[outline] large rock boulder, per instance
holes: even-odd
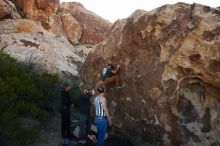
[[[37,71],[47,71],[53,74],[59,74],[60,76],[67,75],[74,75],[72,76],[78,75],[78,71],[79,71],[85,58],[79,56],[73,47],[68,41],[65,37],[61,36],[62,37],[57,37],[45,30],[40,24],[40,22],[36,22],[31,20],[23,19],[17,20],[10,20],[0,21],[0,49],[18,59],[24,61],[33,65],[33,69]]]
[[[81,43],[84,44],[96,44],[102,41],[108,33],[109,32],[111,27],[111,23],[92,12],[88,10],[82,5],[80,3],[74,2],[64,2],[61,4],[61,8],[71,13],[76,20],[78,21],[82,28],[82,36],[80,40]]]
[[[25,16],[29,19],[36,20],[40,21],[43,28],[52,32],[58,36],[64,36],[73,44],[79,44],[77,43],[94,45],[102,41],[109,32],[111,26],[110,22],[98,16],[92,12],[84,8],[81,4],[73,2],[66,2],[61,5],[59,4],[59,0],[46,0],[48,1],[40,0],[15,0],[17,5],[24,11]]]
[[[68,36],[64,33],[63,24],[63,23],[60,17],[60,14],[54,14],[50,17],[49,18],[49,19],[47,23],[48,28],[47,26],[48,31],[52,32],[53,33],[58,36],[62,36],[63,35],[67,37]]]
[[[143,141],[156,145],[173,146],[180,146],[197,145],[201,146],[212,145],[219,145],[220,141],[220,39],[220,10],[206,6],[195,4],[191,5],[183,3],[178,3],[174,5],[166,5],[149,12],[138,11],[126,19],[117,22],[113,25],[112,30],[108,37],[101,43],[97,45],[95,50],[88,56],[82,71],[82,79],[84,83],[96,85],[101,79],[102,69],[105,63],[110,61],[113,63],[121,65],[120,76],[120,80],[123,88],[118,91],[113,88],[110,89],[109,104],[109,108],[113,117],[113,126],[122,132],[129,135],[140,135]]]
[[[54,15],[56,16],[56,11],[58,10],[59,6],[60,5],[59,0],[22,0],[15,0],[15,4],[22,10],[24,14],[27,19],[36,20],[40,21],[44,29],[48,30],[52,27],[50,26],[52,25],[56,25],[57,29],[60,28],[61,23],[59,22],[61,21],[60,18],[54,17]],[[57,32],[57,30],[53,30],[56,28],[51,29],[55,32]],[[51,19],[51,17],[53,18],[55,19]],[[55,20],[57,21],[54,21]],[[52,26],[53,27],[55,26]]]
[[[0,20],[7,19],[13,19],[20,18],[20,16],[17,12],[16,8],[14,4],[8,0],[0,0]]]
[[[71,28],[73,23],[76,23],[74,18],[69,15],[64,14],[62,14],[66,16],[63,16],[65,20],[66,21],[62,21],[59,11],[59,0],[50,0],[46,1],[42,0],[15,0],[17,6],[18,5],[23,10],[25,15],[27,19],[36,20],[40,21],[42,26],[46,29],[52,32],[58,36],[64,35],[65,36],[69,39],[71,38],[72,34],[71,34],[70,38],[67,37],[69,37],[63,29],[64,28],[63,24],[63,22],[65,26],[70,25],[68,26],[68,30]],[[68,19],[67,17],[68,15]]]
[[[65,33],[71,41],[71,42],[76,43],[78,43],[80,38],[81,38],[82,33],[82,29],[78,21],[69,13],[65,13],[60,15],[63,26],[64,31]]]
[[[64,13],[63,12],[58,14],[53,14],[50,18],[49,16],[48,25],[48,31],[52,32],[53,33],[58,36],[62,36],[62,35],[66,37],[72,44],[78,44],[80,39],[82,35],[82,29],[78,21],[69,13],[68,12]]]
[[[42,22],[47,20],[51,15],[55,13],[59,6],[59,0],[27,0],[15,0],[16,4],[23,9],[23,10],[25,14],[28,19],[41,20]]]

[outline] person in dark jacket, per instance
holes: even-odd
[[[91,126],[90,119],[90,106],[92,105],[90,100],[93,95],[94,95],[95,91],[94,90],[90,90],[86,89],[82,91],[84,92],[80,95],[80,127],[79,138],[83,138],[87,136],[86,135],[90,130]]]
[[[63,89],[61,93],[61,120],[62,138],[66,138],[69,139],[71,138],[70,123],[70,114],[71,100],[71,96],[70,92],[71,90],[71,86],[69,84],[65,84]]]

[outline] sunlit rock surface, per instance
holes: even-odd
[[[149,12],[139,10],[126,19],[117,21],[113,26],[110,34],[103,42],[97,45],[95,50],[89,55],[84,65],[82,72],[82,79],[86,85],[90,83],[94,85],[101,80],[102,69],[105,63],[110,62],[121,65],[120,74],[120,80],[123,88],[118,91],[113,87],[110,91],[109,102],[111,114],[113,115],[114,126],[129,135],[139,134],[142,139],[140,142],[147,142],[155,145],[172,146],[186,146],[193,145],[195,146],[220,145],[220,13],[219,9],[197,4],[190,5],[183,3],[178,3],[174,5],[166,5]]]
[[[65,37],[57,37],[47,31],[38,23],[34,21],[25,19],[21,19],[17,20],[10,20],[0,21],[0,49],[10,54],[14,57],[20,60],[25,61],[34,65],[33,68],[38,71],[47,71],[50,73],[62,75],[78,75],[78,72],[81,67],[83,62],[84,62],[84,58],[79,56],[77,52],[74,48],[68,41]]]
[[[20,16],[17,12],[16,8],[14,4],[8,0],[0,0],[0,21],[4,19],[13,19],[20,18]]]

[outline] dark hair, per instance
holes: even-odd
[[[71,85],[67,83],[66,82],[63,86],[63,88],[69,87]]]
[[[88,135],[95,135],[97,138],[97,133],[91,130],[91,131],[88,132]]]
[[[111,64],[106,65],[112,69],[115,67],[113,66],[115,65]]]
[[[104,93],[105,89],[103,85],[100,85],[97,89],[98,92],[100,93]]]

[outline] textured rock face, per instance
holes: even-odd
[[[20,18],[20,16],[17,12],[16,8],[14,4],[8,0],[0,0],[0,20],[7,19],[13,19]]]
[[[190,5],[182,3],[177,4],[164,6],[149,12],[138,11],[125,20],[118,21],[113,25],[112,30],[106,40],[96,46],[96,48],[88,57],[82,71],[82,79],[86,84],[90,83],[94,85],[101,79],[102,69],[105,63],[110,61],[121,65],[120,75],[123,88],[116,92],[114,88],[110,90],[109,104],[111,113],[113,116],[113,125],[126,133],[137,133],[141,135],[143,141],[151,143],[155,145],[174,146],[180,146],[197,145],[201,146],[210,145],[220,145],[220,36],[220,10],[196,4]]]
[[[48,21],[49,22],[45,23],[47,27],[46,29],[51,32],[58,36],[62,36],[62,35],[66,37],[71,43],[75,44],[79,43],[79,41],[82,35],[82,29],[80,25],[76,20],[71,14],[67,12],[68,13],[64,13],[54,14],[50,16]]]
[[[20,6],[23,10],[25,14],[28,19],[37,20],[39,20],[44,28],[52,32],[58,36],[62,36],[63,35],[72,43],[77,43],[81,37],[82,33],[82,29],[80,25],[74,18],[70,13],[63,13],[58,10],[59,8],[59,0],[50,0],[46,1],[42,0],[16,0],[16,4]]]
[[[25,14],[28,19],[41,20],[42,22],[47,20],[51,15],[55,13],[58,8],[59,4],[59,0],[15,0],[18,5],[22,8]]]
[[[64,35],[70,42],[74,44],[76,43],[89,44],[93,45],[98,43],[102,41],[105,37],[109,31],[111,26],[111,23],[98,16],[92,12],[84,8],[81,4],[73,2],[69,2],[63,3],[60,7],[59,0],[46,0],[48,1],[42,0],[16,0],[16,4],[22,8],[27,18],[34,20],[39,20],[44,28],[52,32],[58,36]]]
[[[73,16],[69,13],[70,14],[66,13],[68,14],[64,14],[60,16],[61,18],[61,22],[62,20],[63,28],[66,35],[67,33],[68,38],[74,43],[74,42],[77,43],[81,37],[82,33],[82,29],[80,25]]]
[[[92,12],[84,8],[81,4],[74,2],[65,2],[61,4],[61,8],[62,8],[70,12],[77,21],[78,21],[82,28],[83,32],[82,31],[82,36],[80,40],[81,43],[86,44],[96,44],[102,41],[108,33],[110,29],[111,25],[111,23],[98,16]]]
[[[59,6],[59,0],[15,0],[17,6],[18,5],[23,10],[24,14],[25,15],[27,19],[36,20],[40,21],[43,28],[49,30],[51,26],[49,24],[50,17],[55,14]],[[59,27],[59,22],[57,24]],[[56,22],[55,24],[52,25],[56,25]]]
[[[10,54],[14,57],[24,61],[30,62],[34,64],[34,69],[38,71],[47,71],[51,73],[57,73],[60,75],[67,75],[65,74],[77,75],[80,68],[83,62],[84,62],[84,58],[78,56],[77,53],[71,44],[69,43],[65,37],[55,37],[54,35],[43,29],[41,25],[31,20],[20,19],[18,20],[10,20],[0,21],[0,46],[1,50]]]
[[[51,14],[51,18],[50,16],[47,24],[48,28],[47,27],[48,31],[49,31],[53,33],[58,36],[64,35],[67,36],[64,32],[63,27],[63,23],[61,19],[59,14],[53,14],[52,16]]]

